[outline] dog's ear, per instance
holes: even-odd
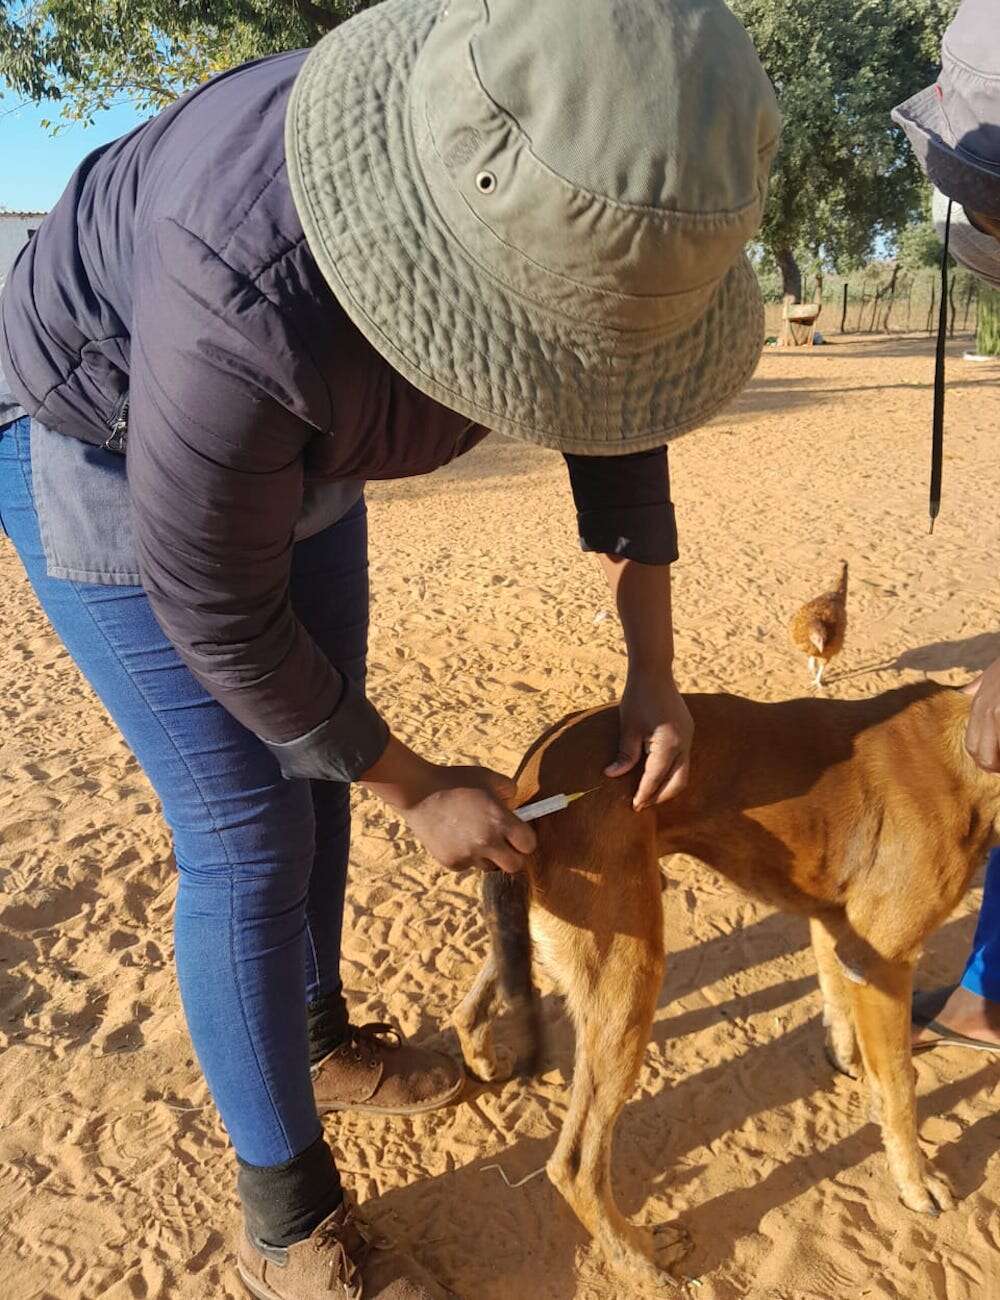
[[[518,1073],[526,1076],[535,1074],[541,1055],[541,1021],[537,996],[532,977],[532,949],[529,925],[529,883],[526,873],[513,875],[497,870],[483,872],[482,897],[484,916],[491,939],[496,965],[498,990],[511,1013]]]

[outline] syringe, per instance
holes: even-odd
[[[573,802],[598,787],[594,787],[588,790],[568,794],[562,793],[553,795],[536,801],[514,810],[514,815],[523,821],[529,822],[565,809]]]

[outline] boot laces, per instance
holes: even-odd
[[[348,1300],[363,1300],[363,1285],[362,1268],[371,1250],[383,1247],[370,1228],[358,1219],[352,1206],[347,1206],[342,1217],[330,1219],[316,1229],[311,1238],[314,1249],[320,1252],[331,1251],[331,1282],[339,1282],[344,1286]]]
[[[371,1022],[359,1027],[351,1027],[348,1038],[345,1045],[350,1052],[354,1060],[360,1063],[369,1062],[378,1057],[384,1049],[396,1050],[402,1045],[402,1034],[396,1026],[382,1022]]]

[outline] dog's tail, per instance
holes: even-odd
[[[482,895],[484,915],[491,940],[496,964],[498,990],[511,1013],[518,1073],[532,1076],[536,1071],[542,1052],[541,1020],[537,994],[532,977],[532,947],[529,926],[529,883],[526,873],[513,875],[497,870],[483,872]]]

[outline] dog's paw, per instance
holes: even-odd
[[[823,1012],[824,1036],[824,1047],[826,1058],[834,1070],[853,1079],[859,1079],[862,1072],[858,1047],[853,1024],[842,1016],[837,1015],[826,1005]]]
[[[665,1269],[671,1272],[684,1259],[691,1253],[694,1244],[687,1230],[677,1223],[663,1223],[650,1230],[652,1257],[660,1269]]]
[[[516,1062],[513,1050],[505,1046],[491,1046],[490,1050],[466,1054],[465,1059],[466,1068],[478,1080],[488,1083],[503,1082],[509,1080],[513,1075]]]
[[[901,1190],[901,1199],[908,1209],[935,1217],[941,1213],[952,1210],[955,1206],[955,1198],[947,1183],[937,1175],[925,1174],[921,1182]]]
[[[856,1055],[856,1050],[851,1043],[851,1051],[845,1051],[843,1045],[838,1045],[833,1036],[828,1033],[825,1039],[825,1054],[828,1061],[835,1071],[857,1081],[861,1076],[861,1067]]]
[[[691,1251],[693,1244],[686,1230],[676,1223],[666,1223],[652,1228],[639,1228],[629,1225],[622,1237],[604,1243],[605,1254],[617,1273],[646,1288],[657,1290],[666,1287],[675,1291],[678,1279],[676,1268]]]

